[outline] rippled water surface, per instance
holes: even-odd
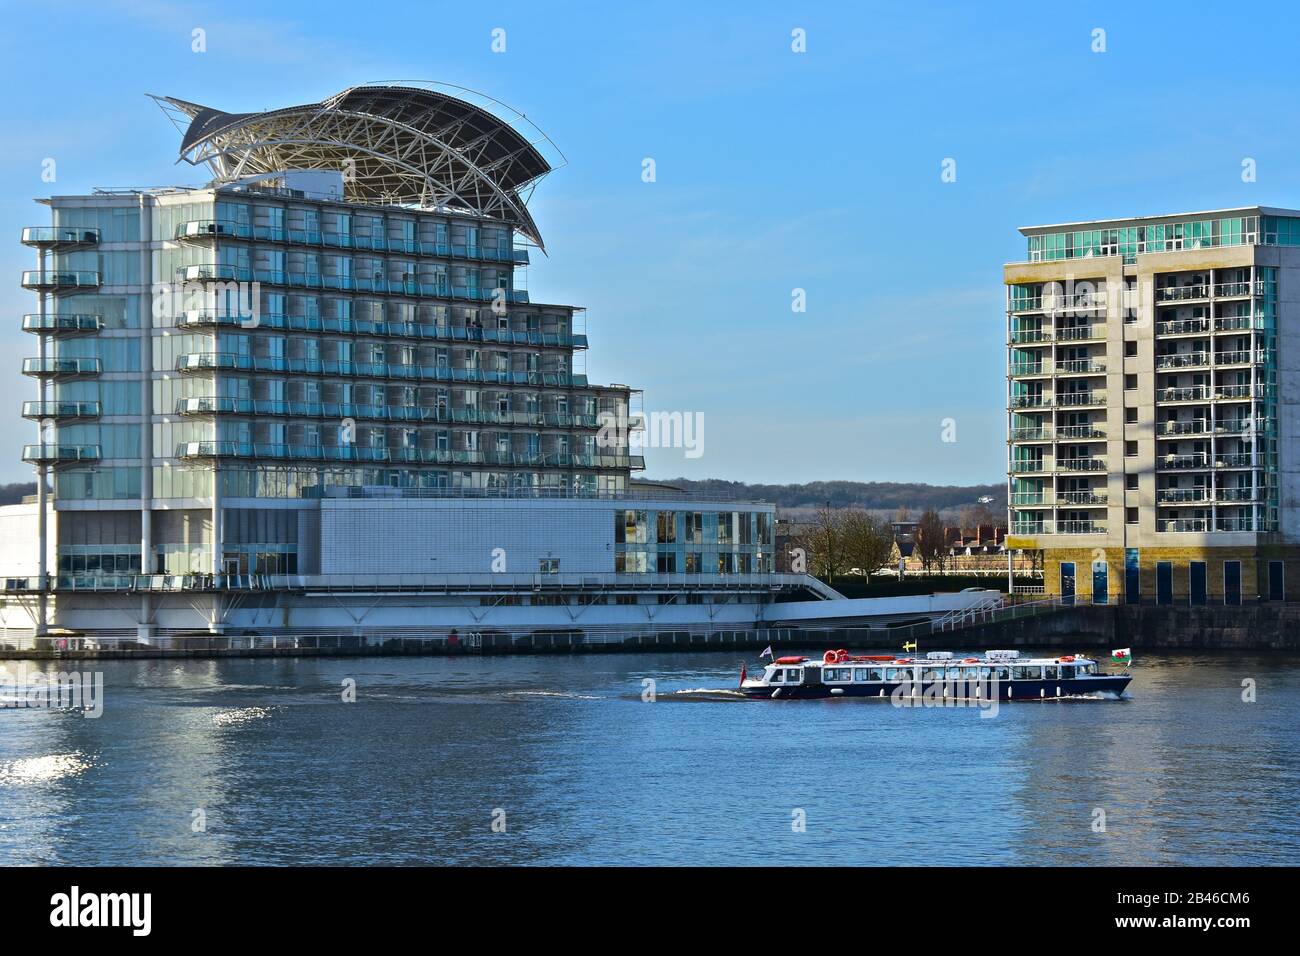
[[[0,864],[298,863],[771,864],[1300,864],[1300,665],[1287,656],[1139,656],[1128,700],[1008,703],[991,719],[974,709],[897,709],[881,701],[752,702],[730,699],[742,656],[714,654],[103,662],[104,712],[97,720],[66,711],[0,709]],[[654,679],[657,701],[642,701],[645,679]],[[1255,681],[1256,703],[1242,702],[1246,679]],[[341,700],[347,680],[355,681],[355,703]]]

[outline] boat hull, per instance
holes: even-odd
[[[992,699],[982,697],[990,685],[980,682],[970,684],[945,682],[902,684],[885,682],[880,683],[816,684],[742,686],[739,691],[752,699],[832,699],[844,697],[891,699],[897,690],[903,697],[971,700]],[[1121,696],[1132,680],[1131,675],[1123,674],[1054,680],[1024,680],[1002,681],[997,684],[998,700],[1005,701],[1050,699],[1101,694]],[[978,685],[980,696],[974,696]]]

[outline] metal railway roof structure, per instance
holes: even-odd
[[[179,161],[210,167],[217,185],[251,176],[294,170],[332,170],[344,173],[345,198],[352,201],[429,208],[448,207],[507,222],[544,250],[544,243],[525,203],[536,183],[554,168],[544,151],[564,159],[552,142],[523,116],[494,100],[463,88],[432,84],[440,88],[382,83],[350,87],[319,102],[259,112],[230,113],[171,97],[150,95],[182,133]]]

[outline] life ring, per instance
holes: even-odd
[[[850,659],[847,650],[843,649],[837,650],[827,650],[823,656],[823,662],[828,665],[839,663],[845,663]]]
[[[826,650],[823,656],[823,660],[824,664],[835,664],[837,659],[837,654],[835,650]]]
[[[1075,657],[1071,655],[1058,658],[1058,663],[1072,663],[1075,661]]]
[[[963,659],[962,663],[970,664],[973,663],[978,663],[979,659],[977,658],[971,657]]]

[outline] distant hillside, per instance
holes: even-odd
[[[0,505],[4,505],[20,503],[23,496],[36,494],[36,482],[14,483],[0,485]]]
[[[829,502],[833,509],[854,506],[873,511],[894,513],[903,508],[908,509],[914,517],[927,508],[948,512],[975,505],[981,497],[993,498],[986,506],[995,515],[1004,514],[1006,507],[1006,486],[1002,484],[967,486],[937,486],[918,483],[836,481],[821,481],[802,484],[755,484],[714,479],[699,480],[663,478],[662,483],[697,492],[734,495],[743,498],[754,498],[773,502],[783,510],[812,511]]]

